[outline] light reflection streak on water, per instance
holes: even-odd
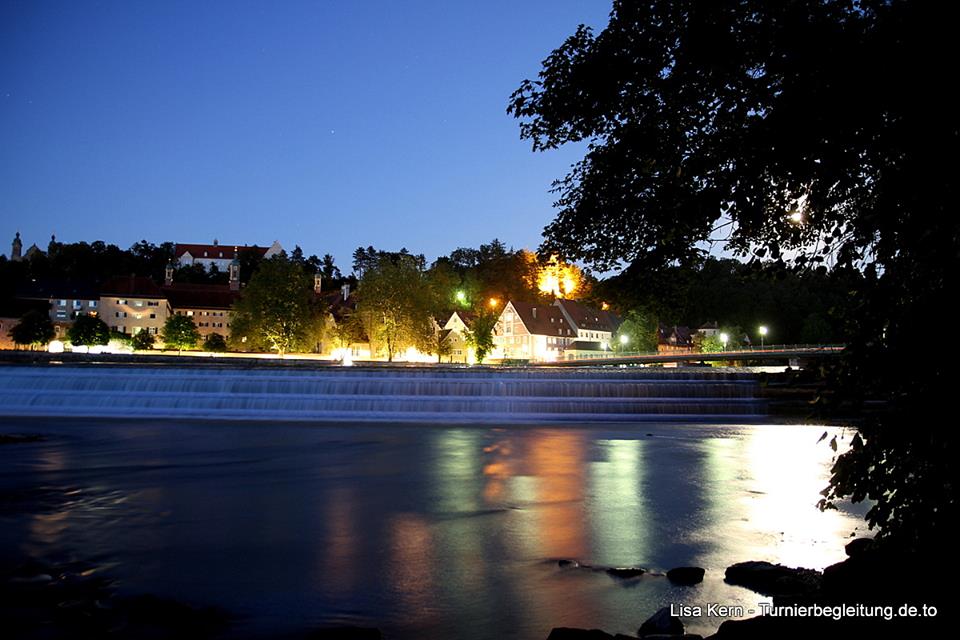
[[[807,427],[786,426],[775,429],[755,429],[749,435],[745,443],[747,470],[747,493],[740,498],[750,528],[756,532],[778,532],[766,537],[763,547],[754,547],[754,553],[776,559],[787,565],[820,569],[839,560],[836,540],[849,533],[849,518],[837,511],[820,511],[815,505],[820,491],[824,488],[834,454],[825,442],[817,443],[817,431]]]
[[[615,439],[598,441],[598,445],[605,455],[605,460],[590,463],[591,504],[589,518],[598,562],[619,566],[632,566],[641,561],[648,551],[649,521],[643,494],[642,470],[645,442],[638,440]]]
[[[349,594],[355,587],[357,554],[356,547],[361,533],[356,530],[354,510],[355,496],[350,488],[338,486],[328,492],[325,517],[323,521],[326,526],[326,544],[323,548],[323,571],[320,583],[332,596]]]

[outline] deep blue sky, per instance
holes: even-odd
[[[511,246],[534,248],[553,213],[550,186],[582,154],[582,148],[535,154],[519,136],[518,122],[505,113],[509,95],[523,79],[537,75],[541,60],[582,22],[602,30],[610,8],[609,0],[334,2],[49,2],[0,0],[0,248],[6,253],[15,230],[44,249],[52,232],[65,242],[100,239],[126,247],[138,240],[264,244],[277,239],[288,249],[299,243],[307,254],[332,253],[348,272],[351,252],[359,245],[424,252],[430,260],[459,246],[476,246],[497,236]]]

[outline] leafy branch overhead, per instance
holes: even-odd
[[[818,264],[857,275],[837,279],[852,285],[837,313],[847,347],[841,364],[829,372],[831,392],[818,406],[846,410],[873,407],[847,451],[839,454],[821,507],[843,498],[875,500],[866,518],[884,537],[918,549],[949,540],[957,503],[951,469],[956,456],[956,432],[943,423],[956,379],[943,352],[929,346],[948,301],[960,298],[960,227],[956,180],[960,133],[951,81],[957,56],[952,3],[853,2],[837,0],[709,2],[690,0],[615,1],[607,27],[598,34],[582,26],[546,59],[537,79],[524,81],[511,97],[507,111],[520,120],[520,133],[538,152],[573,142],[587,142],[585,157],[555,183],[557,216],[546,228],[541,253],[582,260],[600,269],[624,269],[631,282],[652,283],[665,271],[699,264],[704,250],[721,244],[738,254],[800,269]],[[804,321],[804,335],[828,333],[825,318],[814,313]]]

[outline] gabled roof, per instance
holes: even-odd
[[[452,320],[454,316],[457,316],[460,320],[467,328],[471,328],[477,316],[475,313],[461,310],[455,310],[445,315],[445,320],[441,326],[445,326]]]
[[[691,332],[689,328],[685,326],[675,326],[659,325],[658,336],[660,344],[667,344],[679,346],[692,346],[693,342]]]
[[[233,259],[235,251],[239,253],[253,252],[263,257],[269,249],[269,247],[261,247],[256,245],[248,246],[217,244],[178,244],[174,245],[174,255],[178,259],[188,252],[194,259]]]
[[[240,295],[240,291],[231,290],[229,284],[205,284],[176,283],[166,286],[161,289],[174,309],[182,308],[205,309],[230,309]]]
[[[113,278],[105,282],[101,287],[101,294],[113,296],[128,296],[146,298],[164,298],[165,296],[160,287],[149,278],[136,276],[132,276],[119,277]]]
[[[583,330],[613,332],[619,324],[619,319],[608,311],[599,310],[572,300],[558,299],[554,303],[563,310],[569,321],[574,323],[577,328]]]
[[[570,336],[576,327],[571,327],[568,322],[564,320],[563,315],[558,307],[550,305],[536,304],[511,300],[509,304],[512,305],[529,333],[535,335],[541,335],[554,336],[567,335],[566,330],[571,330]]]

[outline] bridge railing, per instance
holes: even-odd
[[[842,344],[767,344],[730,348],[716,352],[705,352],[690,348],[673,348],[661,351],[607,351],[592,353],[568,354],[559,360],[563,361],[628,358],[692,356],[702,360],[709,360],[713,358],[726,358],[732,356],[747,356],[752,354],[763,355],[776,355],[780,353],[810,353],[842,351],[846,346]]]

